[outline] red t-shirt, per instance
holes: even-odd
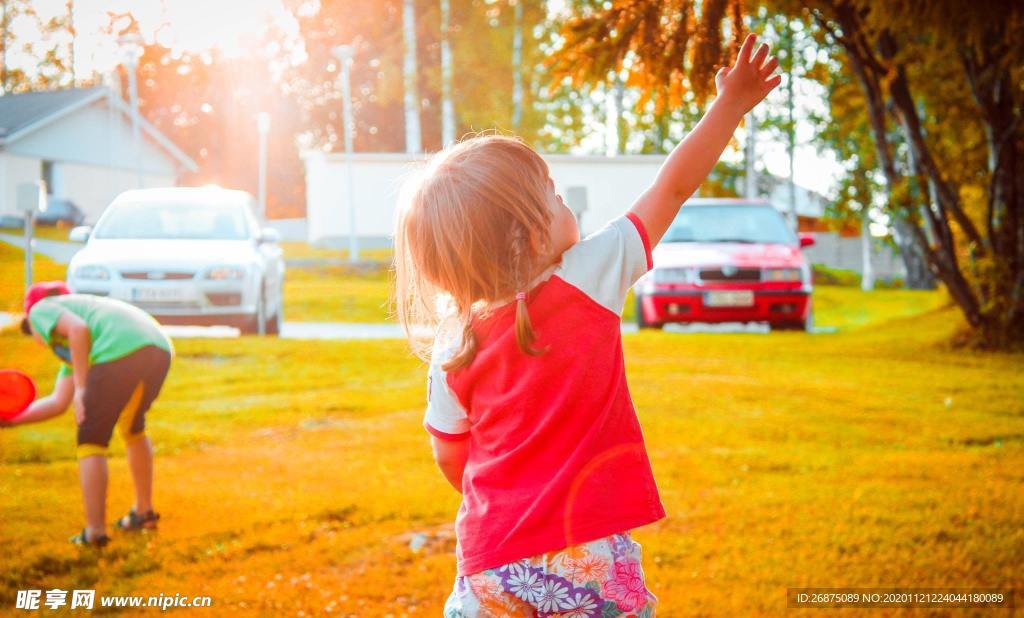
[[[645,525],[665,516],[625,377],[620,316],[627,290],[651,265],[650,246],[642,223],[630,212],[567,250],[553,275],[528,293],[528,308],[539,346],[548,348],[541,356],[530,356],[519,350],[514,331],[515,302],[500,308],[473,325],[479,347],[471,365],[447,374],[440,368],[454,347],[437,345],[431,365],[425,428],[441,440],[470,440],[463,480],[463,500],[456,519],[458,574],[465,575]]]

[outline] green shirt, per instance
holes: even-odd
[[[70,352],[66,338],[54,332],[54,328],[64,311],[74,314],[86,323],[91,337],[89,360],[90,366],[122,358],[143,347],[152,345],[173,353],[173,346],[154,318],[140,309],[122,301],[90,295],[71,294],[44,298],[34,305],[28,315],[33,328],[64,363],[58,374],[58,380],[71,374]]]

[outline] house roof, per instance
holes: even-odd
[[[69,109],[76,109],[81,105],[89,103],[106,94],[106,89],[102,87],[93,87],[6,95],[0,97],[0,140],[4,140],[52,116],[60,116]]]
[[[106,100],[110,106],[127,116],[131,116],[131,110],[119,97],[113,96],[109,88],[101,86],[81,88],[11,94],[0,96],[0,148],[15,141],[28,134],[97,101]],[[198,169],[197,164],[154,126],[143,118],[140,118],[140,128],[184,167],[192,172]]]

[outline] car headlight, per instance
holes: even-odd
[[[671,284],[694,283],[696,279],[696,273],[695,269],[689,268],[656,268],[653,272],[653,281],[656,283],[667,283]]]
[[[762,277],[764,281],[775,282],[798,282],[802,281],[802,271],[798,268],[772,268],[770,269],[764,269]]]
[[[98,265],[84,265],[77,268],[74,273],[75,278],[86,280],[110,280],[110,271],[105,267]]]
[[[211,268],[206,273],[205,278],[212,280],[235,280],[244,279],[246,272],[244,268],[236,266],[224,266]]]

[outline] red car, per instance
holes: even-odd
[[[768,322],[773,329],[808,330],[812,321],[811,298],[812,284],[810,267],[800,250],[815,243],[811,235],[795,234],[778,211],[767,200],[721,199],[697,199],[688,200],[653,253],[654,267],[635,285],[636,317],[639,328],[659,328],[668,322]]]

